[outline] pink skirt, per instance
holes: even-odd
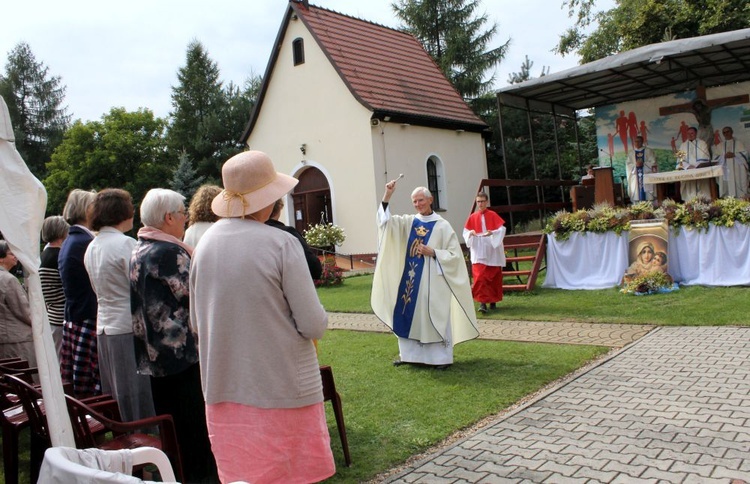
[[[254,484],[273,483],[311,483],[323,480],[335,474],[335,469],[323,402],[300,408],[280,409],[266,409],[229,402],[206,405],[208,431],[221,482],[225,483],[243,481]]]

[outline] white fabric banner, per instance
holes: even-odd
[[[677,170],[665,172],[643,174],[644,184],[650,184],[669,183],[681,181],[686,181],[718,177],[723,176],[723,168],[718,165],[714,166],[684,170]]]
[[[676,236],[670,227],[669,232],[668,262],[670,275],[681,285],[730,286],[750,286],[750,226],[737,224],[732,228],[711,226],[707,232],[681,228]],[[603,289],[618,285],[627,267],[628,232],[623,232],[621,236],[611,232],[605,234],[573,233],[568,241],[558,242],[552,234],[547,236],[547,275],[543,287],[565,289]]]
[[[40,261],[40,233],[45,213],[47,194],[42,184],[33,175],[15,148],[13,131],[7,105],[0,96],[0,230],[27,273],[27,284],[32,320],[32,330],[40,382],[44,396],[47,420],[53,446],[74,446],[75,442],[64,396],[59,364],[55,351],[38,272]]]
[[[628,266],[628,242],[627,231],[619,235],[612,232],[602,234],[594,233],[582,233],[574,232],[567,241],[557,241],[553,234],[547,235],[547,262],[546,277],[543,287],[566,289],[602,289],[617,286]]]

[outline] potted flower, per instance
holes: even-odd
[[[324,223],[322,222],[315,225],[309,225],[307,230],[303,233],[305,239],[310,246],[320,248],[331,253],[324,256],[322,278],[315,281],[316,286],[334,286],[343,283],[342,275],[344,271],[336,265],[335,252],[335,246],[343,244],[346,238],[344,230],[340,227],[331,223]]]

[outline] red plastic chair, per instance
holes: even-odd
[[[19,436],[22,431],[29,426],[29,420],[18,397],[4,380],[0,377],[0,425],[2,429],[3,457],[5,480],[6,484],[19,484]],[[19,358],[0,360],[0,374],[26,372],[30,372],[28,362]],[[28,382],[31,376],[26,376]]]
[[[352,463],[349,450],[348,442],[344,420],[342,403],[340,396],[336,390],[332,370],[330,366],[320,366],[320,371],[322,380],[323,388],[324,401],[331,401],[345,459],[346,466],[349,467]]]
[[[154,447],[164,452],[169,458],[175,473],[182,483],[184,480],[180,452],[173,420],[171,415],[161,415],[129,422],[120,421],[119,408],[115,400],[89,401],[84,402],[66,394],[66,399],[76,441],[78,448],[87,448],[94,447],[105,450],[133,449],[143,447]],[[106,431],[112,434],[112,439],[103,440],[97,432],[92,427],[92,421],[102,425]],[[158,436],[146,433],[158,427]]]

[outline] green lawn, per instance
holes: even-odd
[[[348,437],[353,463],[352,468],[345,467],[334,418],[327,403],[332,446],[337,466],[337,474],[327,482],[360,482],[401,464],[412,455],[420,453],[454,433],[500,411],[606,352],[606,348],[583,346],[519,343],[475,340],[456,346],[454,366],[444,371],[406,366],[394,367],[391,362],[399,355],[396,339],[390,334],[331,330],[319,344],[319,360],[333,368],[337,389],[342,398]]]
[[[665,325],[750,325],[750,287],[715,287],[685,286],[671,293],[646,296],[637,296],[620,293],[617,288],[573,291],[541,288],[545,273],[541,273],[535,291],[528,293],[507,293],[499,306],[500,310],[481,316],[485,318],[505,320],[548,321],[573,321],[597,323],[615,323]],[[319,288],[318,293],[325,308],[331,312],[356,312],[371,313],[370,298],[372,275],[347,278],[342,286],[330,288]]]

